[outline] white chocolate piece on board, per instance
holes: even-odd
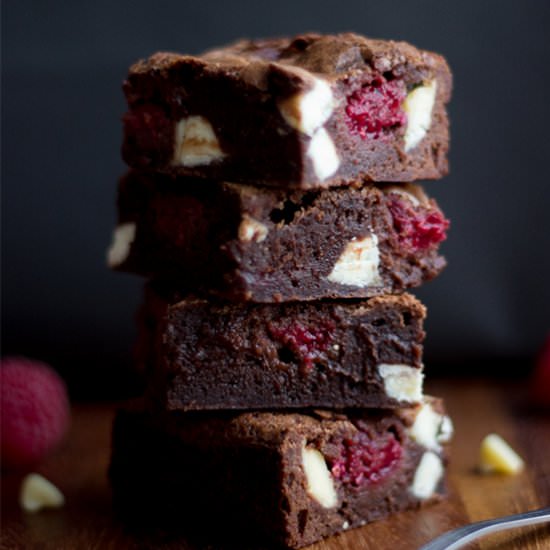
[[[524,469],[524,462],[521,457],[517,454],[503,438],[496,434],[488,434],[481,443],[480,452],[480,468],[482,472],[489,473],[493,472],[511,475],[517,474]]]
[[[60,490],[43,476],[35,473],[31,473],[25,477],[22,483],[20,494],[20,504],[23,509],[28,512],[36,512],[45,508],[57,508],[64,505],[64,497]]]

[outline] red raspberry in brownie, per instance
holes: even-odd
[[[0,438],[1,444],[2,467],[10,468],[24,468],[40,462],[62,439],[68,427],[70,415],[69,403],[64,383],[55,371],[44,363],[20,357],[4,358],[0,364],[1,430]]]
[[[406,86],[401,80],[387,80],[382,76],[377,76],[371,83],[364,86],[347,97],[347,104],[345,110],[347,117],[346,122],[351,133],[358,135],[363,139],[376,139],[383,135],[383,131],[404,125],[408,121],[402,105],[406,97]]]
[[[300,324],[296,323],[283,327],[270,326],[269,329],[271,335],[287,347],[307,369],[311,369],[315,361],[319,358],[322,353],[326,351],[333,337],[335,326],[331,321],[323,321],[318,327],[307,327]]]
[[[393,195],[389,204],[389,208],[393,219],[394,228],[397,233],[399,241],[407,247],[414,251],[426,249],[443,241],[446,237],[446,232],[450,224],[449,222],[438,209],[432,207],[414,206],[408,200]]]
[[[164,109],[153,104],[144,104],[135,107],[126,113],[123,118],[124,130],[126,136],[126,140],[131,140],[131,146],[142,153],[142,158],[141,162],[145,166],[153,162],[166,161],[166,152],[171,151],[173,142],[174,130],[173,122],[168,117]]]
[[[340,445],[340,454],[332,464],[331,471],[333,475],[344,483],[359,486],[368,483],[376,483],[384,480],[398,464],[403,454],[402,447],[391,432],[381,435],[373,435],[360,430],[351,438],[343,439]]]

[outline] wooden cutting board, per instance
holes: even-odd
[[[493,381],[434,381],[427,386],[431,394],[444,397],[455,424],[456,432],[452,446],[451,495],[447,501],[417,512],[406,512],[326,540],[313,546],[308,550],[413,550],[445,531],[470,522],[550,505],[550,414],[534,414],[526,409],[520,383],[497,384]],[[197,548],[184,541],[176,543],[154,538],[144,540],[128,533],[113,518],[110,505],[110,494],[106,478],[110,441],[110,427],[114,405],[77,405],[74,410],[72,429],[66,445],[39,470],[63,490],[67,502],[63,509],[31,514],[22,513],[16,501],[21,478],[13,474],[2,476],[2,518],[0,548],[50,549]],[[481,476],[475,470],[480,440],[489,432],[497,432],[510,441],[526,460],[527,470],[516,477]],[[489,537],[467,548],[511,550],[550,549],[550,526],[523,529]]]

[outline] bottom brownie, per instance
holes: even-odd
[[[427,397],[421,405],[390,411],[355,411],[345,414],[322,410],[306,413],[247,412],[243,413],[166,413],[154,416],[136,407],[118,412],[114,425],[112,458],[109,472],[116,509],[126,517],[141,521],[145,518],[152,524],[162,516],[165,525],[202,525],[211,533],[223,529],[224,537],[238,536],[238,540],[253,540],[298,548],[337,533],[440,498],[444,495],[444,472],[447,459],[445,445],[450,439],[452,426],[439,400]]]

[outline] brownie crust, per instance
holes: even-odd
[[[131,67],[123,88],[129,108],[124,120],[123,157],[128,164],[139,169],[220,180],[296,188],[322,188],[351,183],[358,179],[393,182],[440,178],[447,174],[448,122],[445,105],[449,101],[452,87],[451,74],[445,60],[439,55],[418,49],[406,43],[371,39],[352,33],[333,35],[305,34],[296,37],[253,41],[246,40],[196,56],[159,52]]]
[[[445,260],[439,253],[440,242],[445,238],[448,222],[433,199],[429,199],[418,185],[351,186],[318,191],[291,191],[217,182],[204,184],[203,180],[168,177],[131,172],[120,180],[118,202],[119,218],[108,263],[115,269],[167,281],[192,290],[211,293],[232,301],[249,301],[266,303],[334,298],[361,298],[400,292],[420,285],[438,275],[445,266]]]
[[[439,500],[445,493],[444,471],[447,460],[446,445],[451,436],[450,420],[445,415],[438,400],[428,400],[417,407],[395,411],[367,411],[340,413],[323,410],[306,413],[252,412],[237,414],[174,413],[157,417],[140,410],[119,411],[114,424],[112,457],[109,474],[114,493],[115,507],[122,515],[135,521],[145,516],[151,525],[160,520],[166,527],[180,525],[182,516],[209,526],[208,532],[212,533],[212,517],[225,536],[260,541],[270,547],[275,543],[292,548],[298,548],[347,529],[360,526],[393,513]],[[432,422],[419,428],[420,412]]]
[[[186,410],[295,408],[314,407],[378,407],[393,408],[419,402],[422,397],[422,379],[423,323],[426,313],[424,306],[411,295],[383,296],[360,301],[290,303],[275,305],[235,304],[220,303],[189,297],[182,299],[171,290],[148,284],[145,302],[141,312],[140,364],[144,365],[151,398],[162,408]]]

